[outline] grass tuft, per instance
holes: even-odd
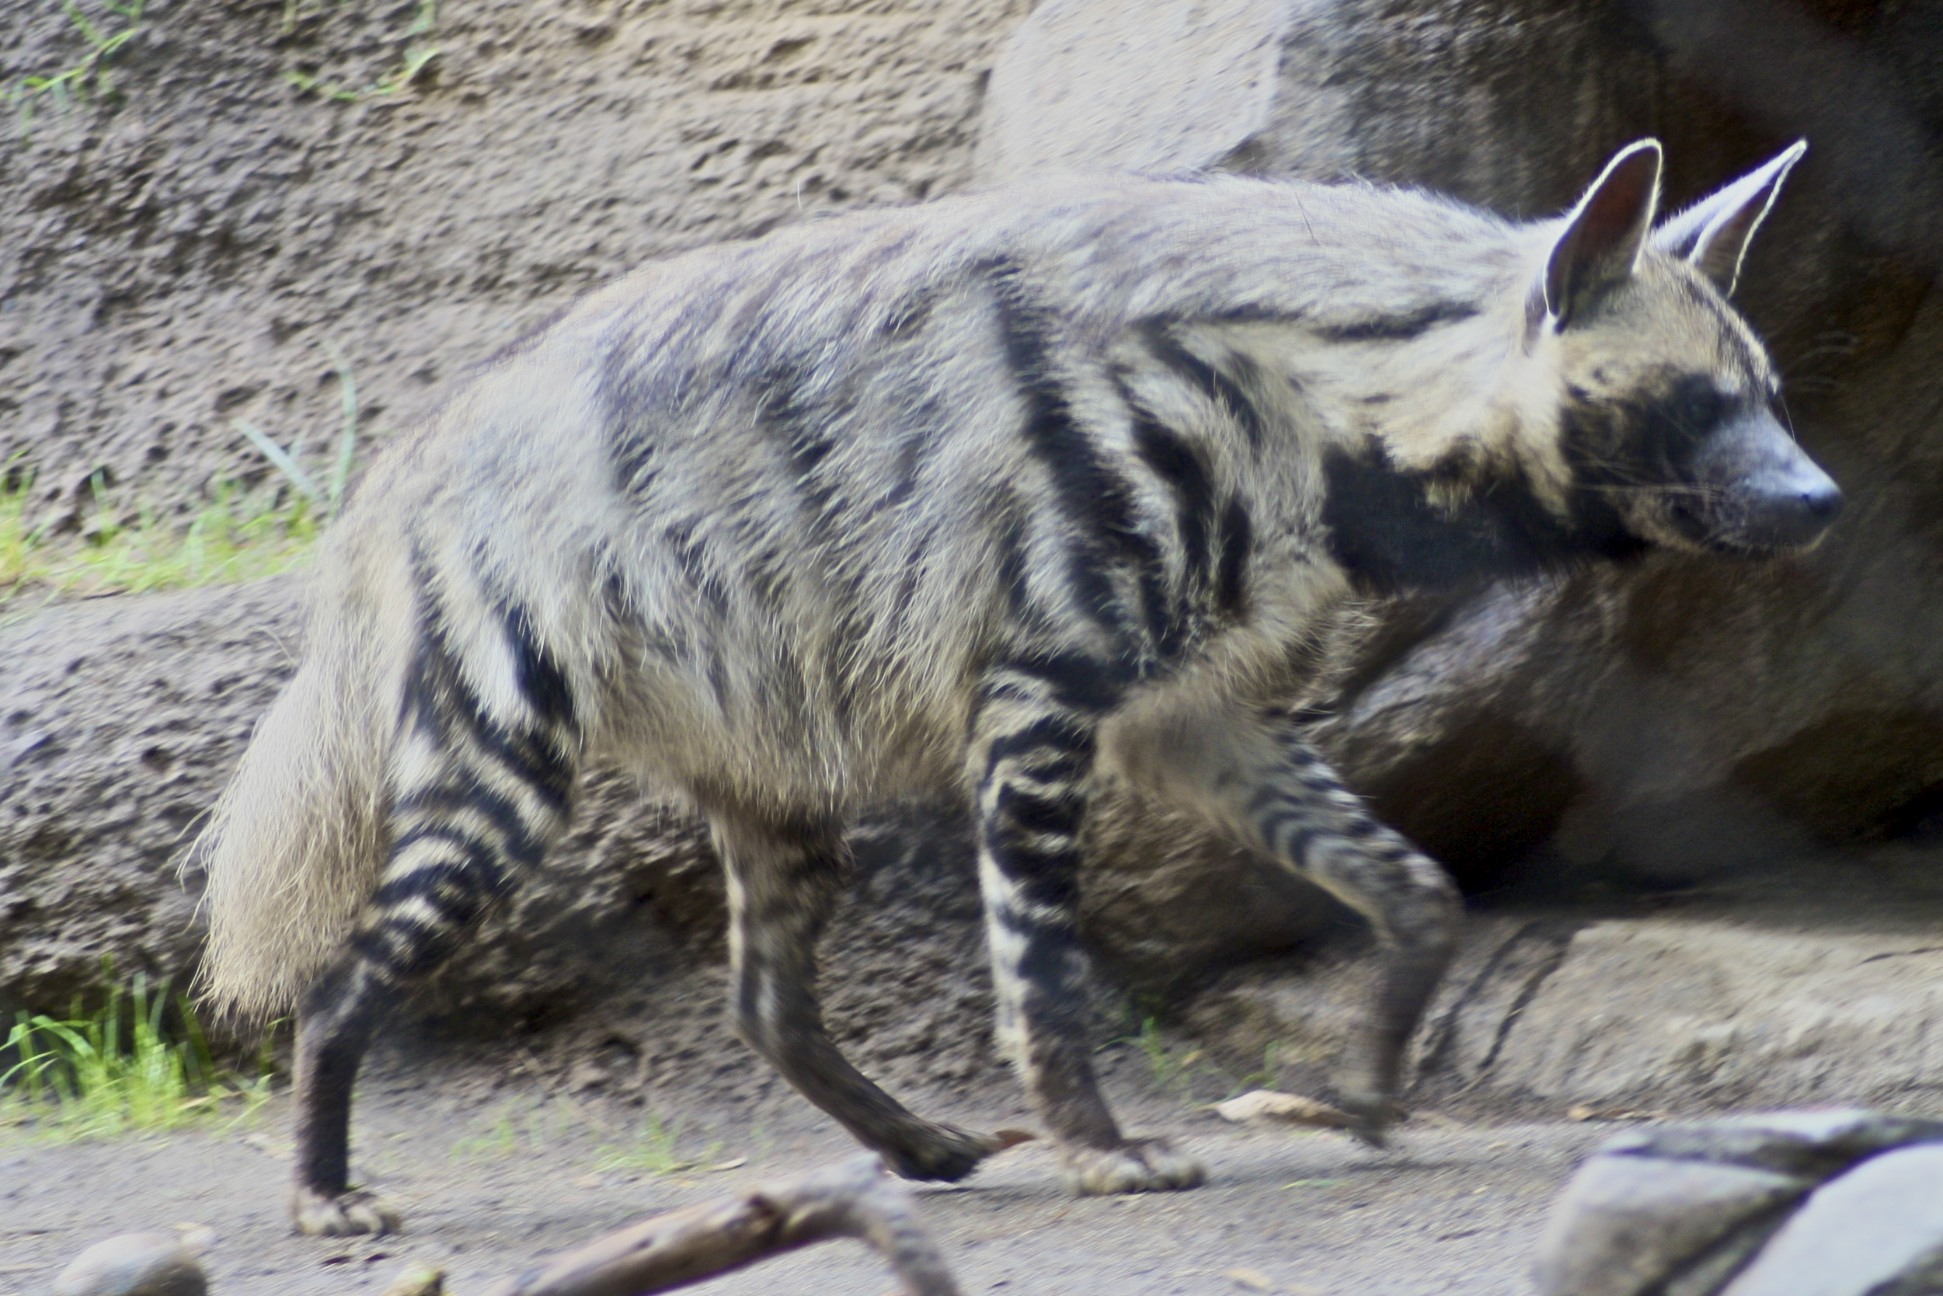
[[[628,1144],[601,1146],[595,1152],[595,1170],[599,1173],[626,1173],[662,1176],[676,1174],[718,1159],[723,1147],[719,1142],[711,1143],[698,1153],[684,1156],[679,1147],[680,1122],[665,1123],[658,1114],[650,1113],[645,1123]]]
[[[253,497],[231,485],[219,486],[210,500],[187,522],[162,518],[146,507],[137,508],[133,522],[119,522],[108,491],[96,489],[96,519],[78,535],[55,536],[28,521],[32,477],[23,477],[14,487],[0,486],[0,610],[29,600],[170,589],[243,581],[285,570],[305,557],[320,528],[317,512],[300,493],[280,501]]]
[[[120,30],[110,31],[87,16],[73,0],[64,0],[63,6],[70,23],[87,44],[87,51],[76,63],[53,72],[25,75],[4,90],[3,98],[14,111],[22,143],[30,139],[35,110],[49,102],[65,113],[78,101],[109,99],[115,92],[108,61],[136,32],[140,25],[144,0],[103,0],[107,11],[124,22]]]
[[[472,1162],[503,1160],[525,1153],[542,1153],[558,1157],[564,1149],[590,1150],[594,1173],[667,1176],[694,1169],[718,1159],[723,1145],[714,1141],[698,1151],[683,1151],[680,1121],[667,1122],[651,1112],[640,1126],[622,1130],[563,1096],[549,1101],[533,1104],[511,1101],[477,1122],[473,1132],[453,1143],[451,1154],[455,1161]]]
[[[440,48],[430,40],[437,27],[437,0],[420,0],[407,32],[399,63],[376,81],[361,88],[352,88],[297,69],[286,70],[285,80],[300,91],[337,102],[354,103],[395,95],[412,84],[440,56]],[[284,30],[286,34],[294,29],[301,10],[297,0],[285,0]]]
[[[138,976],[91,1015],[76,1007],[65,1021],[38,1014],[19,1014],[0,1049],[0,1137],[79,1139],[171,1129],[208,1119],[242,1120],[255,1113],[269,1093],[269,1058],[260,1058],[256,1077],[242,1080],[216,1063],[191,1004]]]
[[[30,600],[150,591],[239,582],[283,571],[302,561],[324,524],[336,515],[344,499],[360,442],[357,388],[349,363],[336,347],[328,347],[339,381],[341,425],[331,458],[320,473],[307,468],[293,452],[251,424],[237,422],[235,428],[283,478],[286,489],[268,496],[220,483],[199,511],[187,520],[163,518],[145,505],[126,506],[114,498],[99,472],[91,479],[95,516],[74,535],[56,535],[28,520],[34,474],[20,465],[20,454],[0,466],[0,612]]]

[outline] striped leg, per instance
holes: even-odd
[[[1401,835],[1374,819],[1362,801],[1289,723],[1276,734],[1282,758],[1246,801],[1244,823],[1253,842],[1363,915],[1374,927],[1385,948],[1368,1025],[1341,1082],[1345,1106],[1363,1122],[1358,1132],[1371,1142],[1380,1142],[1385,1128],[1402,1115],[1397,1101],[1404,1051],[1454,953],[1462,916],[1462,898],[1448,874]]]
[[[524,618],[515,612],[480,634],[477,656],[510,674],[484,695],[470,683],[443,626],[429,622],[406,690],[389,781],[391,849],[387,865],[344,955],[309,991],[299,1013],[296,1066],[296,1180],[291,1209],[297,1232],[319,1236],[395,1230],[398,1216],[348,1183],[348,1130],[352,1090],[359,1064],[372,1035],[407,991],[451,955],[464,932],[538,860],[566,823],[574,774],[575,727],[567,681],[533,638]]]
[[[1342,1085],[1345,1107],[1361,1119],[1360,1135],[1379,1143],[1385,1128],[1402,1114],[1396,1102],[1405,1048],[1454,952],[1462,911],[1461,897],[1446,872],[1399,834],[1377,821],[1286,716],[1227,717],[1193,735],[1176,730],[1167,752],[1167,773],[1175,791],[1187,792],[1259,850],[1318,885],[1367,918],[1383,943],[1384,953],[1366,1035],[1355,1045]]]
[[[1192,1187],[1205,1177],[1201,1165],[1159,1139],[1131,1140],[1123,1135],[1099,1091],[1090,1060],[1083,954],[1077,941],[1076,896],[1082,833],[1094,760],[1096,721],[1104,701],[1075,686],[1086,671],[1002,669],[986,686],[972,754],[976,770],[980,876],[997,1001],[999,1042],[1019,1069],[1033,1104],[1057,1140],[1069,1183],[1083,1195]]]
[[[848,866],[840,833],[827,824],[804,823],[787,828],[759,827],[740,817],[717,816],[715,838],[729,876],[730,941],[736,1022],[745,1039],[800,1092],[886,1160],[897,1173],[915,1179],[959,1181],[1007,1141],[925,1121],[914,1115],[855,1069],[831,1042],[823,1021],[817,989],[816,945]]]

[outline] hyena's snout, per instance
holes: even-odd
[[[1698,447],[1691,465],[1694,493],[1675,507],[1686,530],[1709,548],[1760,554],[1800,549],[1818,541],[1841,510],[1842,494],[1836,483],[1800,447],[1770,413],[1755,410],[1721,426]]]

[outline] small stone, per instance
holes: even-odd
[[[207,1296],[207,1280],[197,1257],[214,1235],[205,1230],[187,1240],[178,1232],[144,1232],[115,1236],[90,1246],[72,1261],[53,1282],[53,1296]]]
[[[1943,1146],[1931,1143],[1904,1148],[1869,1158],[1815,1191],[1731,1284],[1723,1289],[1720,1296],[1906,1296],[1943,1290]]]
[[[1642,1296],[1665,1291],[1669,1276],[1713,1260],[1711,1253],[1724,1246],[1744,1254],[1760,1244],[1787,1205],[1812,1190],[1815,1181],[1759,1169],[1605,1152],[1591,1159],[1576,1175],[1558,1200],[1540,1244],[1535,1276],[1541,1296]]]
[[[444,1292],[444,1271],[436,1266],[424,1264],[414,1264],[408,1268],[384,1291],[383,1296],[441,1296]]]
[[[1338,1109],[1313,1099],[1280,1091],[1254,1090],[1211,1106],[1211,1110],[1224,1119],[1236,1123],[1269,1122],[1344,1130],[1356,1124],[1355,1118]]]

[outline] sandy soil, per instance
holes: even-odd
[[[39,1292],[71,1255],[101,1236],[194,1220],[214,1226],[223,1239],[208,1261],[216,1296],[379,1292],[410,1263],[429,1260],[448,1269],[448,1291],[464,1296],[546,1254],[647,1215],[851,1156],[855,1144],[749,1062],[751,1098],[734,1111],[659,1110],[685,1169],[648,1168],[665,1145],[645,1134],[640,1110],[550,1095],[530,1082],[502,1083],[477,1063],[455,1069],[393,1059],[381,1063],[358,1110],[358,1171],[407,1213],[402,1237],[331,1242],[290,1237],[282,1200],[287,1163],[287,1101],[278,1098],[248,1128],[73,1145],[0,1147],[0,1296]],[[1110,1080],[1128,1125],[1185,1139],[1210,1162],[1212,1183],[1194,1192],[1109,1200],[1074,1200],[1060,1190],[1049,1151],[1030,1146],[1005,1154],[961,1187],[920,1189],[922,1205],[967,1292],[1279,1293],[1343,1296],[1522,1292],[1546,1206],[1578,1158],[1611,1129],[1594,1125],[1462,1123],[1421,1114],[1388,1150],[1369,1150],[1338,1134],[1239,1130],[1155,1089],[1131,1057]],[[836,1243],[719,1279],[706,1290],[727,1293],[878,1293],[891,1287],[882,1265],[860,1247]],[[1009,1089],[983,1105],[940,1093],[917,1105],[927,1112],[990,1127],[1022,1121]]]

